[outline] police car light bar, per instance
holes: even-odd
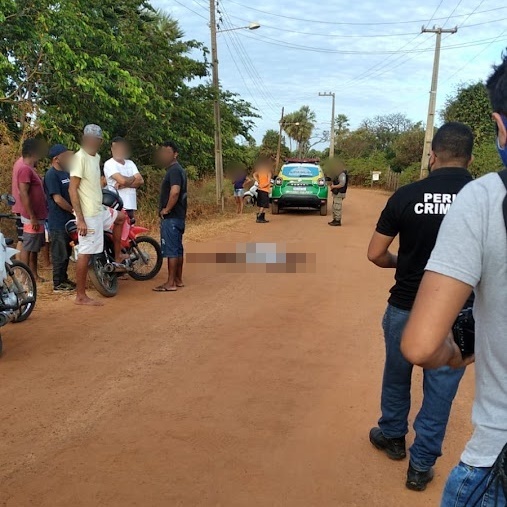
[[[319,158],[297,159],[299,158],[287,158],[286,160],[285,158],[285,163],[302,163],[317,164],[321,161],[320,160]]]

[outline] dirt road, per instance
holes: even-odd
[[[377,421],[384,345],[379,325],[393,273],[371,267],[365,258],[365,249],[386,195],[353,189],[344,205],[344,228],[329,228],[326,218],[313,214],[284,214],[273,217],[269,225],[256,225],[246,216],[211,242],[187,244],[187,252],[211,252],[226,248],[218,243],[286,241],[290,250],[316,254],[316,268],[307,273],[233,273],[200,264],[186,266],[186,287],[177,293],[159,294],[151,292],[152,283],[122,281],[121,294],[102,308],[76,308],[71,301],[42,302],[28,322],[3,329],[5,354],[0,363],[1,434],[0,445],[0,506],[111,506],[271,506],[377,506],[382,507],[438,505],[444,479],[458,458],[469,434],[473,371],[467,372],[456,401],[442,459],[438,462],[435,481],[423,495],[404,490],[406,463],[393,463],[369,446],[368,431]],[[416,388],[414,406],[421,401]],[[421,385],[419,372],[414,383]]]

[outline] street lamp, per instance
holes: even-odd
[[[223,159],[222,146],[221,125],[220,100],[220,89],[218,69],[217,33],[246,29],[253,30],[260,28],[260,24],[253,22],[247,26],[221,30],[217,30],[216,17],[216,9],[215,0],[210,0],[210,22],[211,38],[212,60],[212,84],[214,91],[214,128],[215,150],[216,193],[217,203],[221,205],[221,211],[224,212],[223,178],[224,178],[223,169]]]

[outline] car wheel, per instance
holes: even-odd
[[[327,216],[327,203],[323,204],[321,204],[320,211],[320,215],[323,216]]]
[[[271,213],[274,215],[278,215],[279,213],[279,205],[278,203],[272,202],[271,207]]]

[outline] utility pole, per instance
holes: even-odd
[[[446,29],[438,28],[434,26],[433,29],[426,29],[423,25],[421,33],[436,33],[436,40],[431,87],[425,136],[423,151],[421,162],[421,167],[420,178],[422,179],[428,175],[428,167],[434,130],[434,124],[436,109],[436,98],[437,92],[439,67],[441,44],[441,37],[442,33],[448,33],[453,34],[457,32],[458,28]]]
[[[320,92],[318,96],[328,96],[332,97],[332,114],[331,123],[330,142],[330,146],[329,157],[332,158],[334,157],[335,141],[335,92]]]
[[[220,87],[218,69],[217,34],[216,13],[215,0],[210,0],[210,21],[211,39],[212,61],[212,84],[214,91],[214,128],[215,150],[216,195],[217,205],[221,205],[221,211],[224,212],[223,177],[223,164],[222,147],[221,124],[220,99]]]
[[[283,128],[284,112],[284,108],[282,108],[281,117],[279,124],[279,134],[277,150],[276,161],[275,171],[278,171],[281,155],[281,144]]]

